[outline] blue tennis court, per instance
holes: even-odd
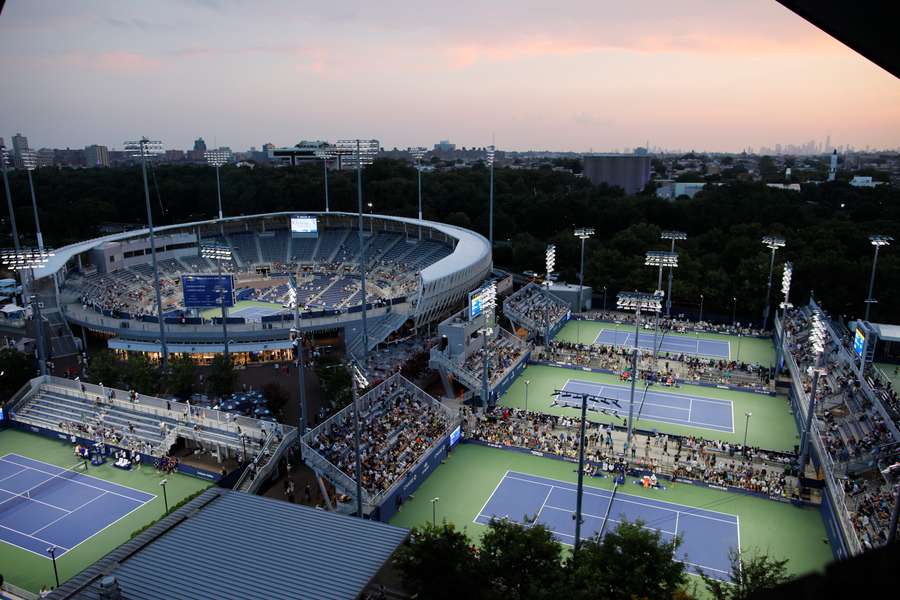
[[[255,306],[244,307],[244,308],[231,309],[227,312],[229,317],[238,317],[250,320],[258,320],[262,317],[280,313],[286,310],[282,306],[272,303],[271,308]]]
[[[712,399],[683,394],[655,391],[651,387],[644,392],[644,385],[638,384],[635,391],[635,403],[634,412],[636,420],[649,420],[733,433],[733,403],[728,400]],[[623,386],[573,379],[569,379],[563,387],[564,391],[580,394],[589,394],[607,399],[607,402],[588,399],[588,410],[617,415],[621,417],[627,416],[629,409],[630,385]],[[581,409],[581,399],[558,397],[556,404]]]
[[[701,339],[686,335],[667,333],[661,334],[662,338],[659,351],[677,354],[681,353],[698,356],[705,356],[724,359],[730,359],[730,343],[725,341]],[[634,346],[634,333],[624,331],[608,329],[601,329],[593,343],[598,344],[618,346]],[[654,336],[652,332],[643,331],[639,336],[639,347],[652,352],[654,343]]]
[[[676,534],[682,536],[682,545],[677,549],[676,559],[685,563],[692,573],[701,569],[710,576],[727,581],[730,569],[729,550],[740,546],[739,518],[735,515],[632,495],[618,491],[610,509],[608,508],[613,492],[585,485],[583,494],[581,539],[588,539],[600,532],[609,509],[607,531],[624,519],[643,521],[645,527],[660,531],[664,540],[671,541]],[[484,525],[492,518],[503,518],[526,524],[530,518],[535,517],[534,522],[546,526],[563,544],[574,545],[575,513],[577,488],[575,484],[517,472],[508,471],[501,480],[474,521]]]
[[[154,499],[154,495],[103,480],[95,477],[15,454],[0,456],[0,540],[49,559],[47,551],[49,546],[57,546],[57,558],[83,542]]]

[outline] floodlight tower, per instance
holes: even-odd
[[[489,190],[489,239],[491,251],[493,251],[493,224],[494,220],[493,216],[494,196],[494,176],[495,150],[495,145],[486,146],[486,160],[489,166],[490,171]]]
[[[34,281],[34,269],[44,267],[55,254],[41,249],[30,249],[21,248],[17,249],[0,251],[0,262],[9,269],[15,271],[30,271],[30,280]],[[44,345],[43,330],[43,319],[41,315],[41,304],[36,293],[27,295],[27,300],[31,304],[35,323],[39,368],[41,376],[47,375],[47,364],[46,349]]]
[[[802,436],[798,475],[802,479],[809,456],[809,446],[811,441],[813,417],[816,399],[818,381],[820,374],[824,371],[820,366],[826,343],[827,333],[825,329],[824,318],[817,310],[811,317],[811,330],[808,338],[814,358],[813,365],[809,369],[812,376],[812,381],[807,411],[805,427]]]
[[[364,389],[370,385],[365,373],[355,361],[351,360],[348,364],[351,380],[354,426],[355,450],[355,470],[357,505],[357,515],[360,519],[364,518],[363,509],[363,493],[361,481],[362,472],[361,467],[361,429],[359,417],[360,412],[359,403],[359,389]]]
[[[671,248],[670,252],[675,253],[675,240],[687,240],[687,235],[685,232],[668,230],[661,233],[661,239],[666,239],[671,240]],[[669,317],[671,312],[672,298],[672,291],[673,273],[674,269],[670,268],[668,279],[668,287],[666,297],[666,316]]]
[[[418,207],[418,220],[420,221],[419,230],[419,239],[422,240],[422,231],[421,222],[423,219],[422,183],[422,160],[426,152],[426,149],[422,147],[409,147],[409,152],[414,161],[414,163],[417,173]]]
[[[889,246],[893,239],[891,236],[883,235],[873,235],[869,237],[870,242],[874,247],[874,254],[872,271],[870,278],[868,296],[865,302],[866,306],[864,320],[867,321],[869,320],[870,309],[872,304],[877,302],[873,296],[874,283],[878,257],[880,247],[885,246]]]
[[[620,310],[635,310],[635,333],[634,350],[632,364],[631,382],[627,436],[624,449],[626,453],[631,446],[633,427],[633,417],[635,389],[638,369],[639,335],[641,311],[644,310],[659,313],[662,309],[663,296],[660,292],[652,293],[634,292],[620,292],[617,297],[617,306]]]
[[[772,281],[776,250],[785,246],[785,240],[778,236],[764,236],[762,239],[762,244],[771,250],[770,268],[769,271],[766,296],[766,301],[763,315],[762,330],[766,328],[770,311],[770,304]]]
[[[495,322],[496,292],[496,284],[493,280],[482,288],[481,295],[482,310],[484,321],[484,325],[481,330],[483,346],[482,367],[483,372],[482,393],[482,402],[484,407],[488,406],[490,394],[489,359],[488,354],[488,338],[492,335]]]
[[[217,265],[217,272],[219,279],[219,300],[221,307],[221,314],[223,333],[223,340],[224,358],[227,363],[230,359],[228,334],[227,329],[227,307],[230,303],[226,301],[226,295],[229,291],[222,281],[222,266],[223,262],[229,262],[232,258],[232,252],[228,245],[212,243],[204,243],[201,247],[201,256],[208,259],[215,261]],[[229,293],[233,294],[233,290]]]
[[[295,346],[298,365],[299,409],[299,430],[301,435],[307,430],[307,412],[306,399],[303,345],[303,339],[300,324],[300,313],[299,296],[297,292],[298,281],[295,279],[294,284],[289,291],[289,298],[294,310],[294,325],[291,330],[292,342]]]
[[[361,318],[362,322],[363,354],[363,360],[368,352],[367,318],[366,311],[367,298],[365,281],[366,269],[363,216],[362,166],[372,164],[380,148],[377,140],[364,140],[356,139],[338,141],[338,148],[343,150],[355,159],[357,171],[358,221],[359,253],[359,263],[361,294]]]
[[[324,176],[325,209],[325,213],[330,212],[328,178],[328,161],[337,156],[336,148],[328,143],[323,143],[316,155],[323,160]]]
[[[663,270],[667,266],[670,270],[670,274],[678,265],[678,254],[674,252],[660,251],[648,251],[645,256],[645,266],[653,266],[659,268],[658,277],[657,294],[661,295],[665,293],[661,290]],[[653,357],[655,362],[659,350],[658,345],[660,311],[656,313],[656,319],[654,336]]]
[[[12,233],[14,248],[16,252],[20,252],[20,243],[18,235],[16,222],[7,170],[8,152],[5,146],[0,145],[0,172],[1,170],[4,183]]]
[[[585,244],[586,240],[593,236],[595,232],[594,228],[579,228],[574,231],[574,236],[581,240],[580,266],[578,304],[577,309],[579,313],[583,310],[583,294],[584,272],[584,258]],[[581,343],[580,336],[580,320],[578,318],[576,328],[577,334],[576,338],[579,344]]]
[[[21,160],[23,165],[26,170],[28,179],[32,202],[35,223],[37,244],[40,251],[44,251],[44,247],[38,212],[35,191],[33,182],[32,173],[37,167],[37,157],[34,151],[30,150],[26,150],[21,153]]]
[[[221,166],[228,164],[232,158],[231,152],[222,149],[206,151],[204,155],[209,165],[215,168],[217,187],[218,211],[218,217],[221,225],[223,218],[223,209],[221,193],[220,175],[219,171]]]
[[[140,157],[142,168],[149,237],[151,249],[151,259],[154,276],[154,284],[160,334],[161,363],[163,370],[167,370],[168,362],[166,336],[162,305],[161,288],[157,261],[156,246],[151,208],[147,172],[147,161],[150,155],[160,153],[162,149],[162,142],[157,140],[150,140],[144,136],[140,140],[124,142],[125,150],[136,156]]]
[[[780,373],[784,351],[786,319],[786,311],[794,306],[789,301],[789,295],[791,283],[793,266],[791,262],[787,261],[784,266],[781,291],[784,295],[784,300],[779,305],[782,310],[781,319],[781,338],[777,348],[776,371],[776,375]]]
[[[545,254],[545,260],[546,276],[544,284],[548,289],[552,283],[551,277],[555,269],[556,255],[556,248],[554,244],[547,245],[547,248]],[[549,346],[550,342],[550,331],[549,304],[545,308],[545,330],[544,343]]]

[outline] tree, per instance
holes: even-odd
[[[233,362],[230,357],[226,360],[224,355],[216,355],[212,362],[208,379],[210,391],[216,396],[223,397],[233,393],[237,383],[237,372],[235,371]]]
[[[124,382],[131,388],[142,394],[151,395],[155,395],[159,389],[159,381],[160,377],[158,368],[148,359],[146,355],[142,354],[131,354],[125,366],[125,373]]]
[[[122,372],[122,368],[114,353],[109,350],[100,350],[92,355],[89,361],[88,377],[91,382],[97,384],[101,383],[108,387],[117,387],[120,381]]]
[[[408,540],[396,553],[393,560],[402,575],[405,588],[415,596],[437,600],[477,600],[484,597],[476,554],[464,532],[456,530],[453,524],[444,522],[436,526],[429,524],[412,529]]]
[[[35,365],[26,355],[12,348],[3,348],[0,352],[0,402],[7,402],[35,373]]]
[[[492,519],[487,532],[482,536],[479,557],[480,569],[487,581],[487,597],[506,600],[526,600],[556,597],[559,586],[563,583],[562,546],[553,536],[552,532],[543,525],[537,524],[529,528],[508,520]]]
[[[730,582],[726,582],[710,577],[701,571],[700,576],[712,596],[716,600],[743,600],[782,584],[789,580],[786,568],[788,560],[781,560],[773,559],[763,554],[754,554],[747,559],[734,549],[730,553]]]
[[[677,537],[672,541],[665,541],[659,531],[646,528],[640,520],[629,522],[625,520],[601,539],[594,538],[583,542],[576,555],[567,561],[566,568],[572,588],[567,595],[572,600],[599,598],[629,600],[633,598],[673,598],[684,588],[687,578],[684,564],[675,560],[674,554],[682,540]]]
[[[194,392],[196,377],[196,367],[193,361],[188,354],[182,354],[170,361],[169,390],[172,394],[181,399],[189,399]]]

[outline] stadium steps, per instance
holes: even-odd
[[[292,262],[291,258],[292,256],[293,240],[294,238],[290,231],[287,237],[286,249],[284,258],[284,262],[288,263]]]
[[[339,241],[335,246],[332,252],[330,252],[330,255],[326,257],[326,262],[331,262],[335,259],[336,255],[340,252],[341,246],[345,244],[351,232],[349,230],[343,232]]]
[[[122,434],[124,439],[135,439],[148,443],[155,448],[161,447],[162,439],[158,434],[158,428],[155,433],[132,421],[135,426],[135,433],[128,432],[127,421],[123,423],[119,419],[111,418],[106,414],[101,422],[98,412],[88,413],[82,412],[74,416],[69,409],[61,407],[51,399],[45,398],[29,403],[28,407],[15,415],[18,420],[28,419],[43,427],[55,430],[60,430],[59,423],[63,421],[84,423],[89,420],[114,429]],[[79,434],[83,437],[87,434]]]
[[[373,327],[368,331],[368,351],[372,350],[403,325],[407,319],[407,315],[392,313],[375,323]],[[348,352],[355,356],[361,355],[363,344],[361,335],[357,335],[348,346]]]
[[[258,258],[258,262],[260,263],[268,261],[264,261],[264,255],[261,244],[260,239],[258,235],[254,234],[253,237]]]
[[[230,236],[226,236],[226,243],[232,250],[232,258],[236,264],[239,269],[244,269],[245,265],[242,258],[239,254],[235,249],[236,245],[234,241]]]

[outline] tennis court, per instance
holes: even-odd
[[[583,493],[581,536],[584,540],[600,533],[605,520],[609,521],[608,529],[625,519],[630,521],[641,520],[647,528],[659,530],[666,542],[680,534],[682,541],[675,558],[685,563],[692,572],[702,571],[711,576],[724,580],[729,578],[729,550],[740,548],[739,518],[735,515],[618,492],[609,507],[613,492],[585,485]],[[473,522],[485,525],[493,518],[506,518],[515,522],[528,523],[528,518],[548,528],[560,542],[573,546],[575,525],[574,518],[578,485],[563,481],[507,470]]]
[[[280,304],[250,300],[243,300],[235,303],[234,306],[228,309],[228,317],[241,318],[252,321],[258,321],[262,317],[280,313],[286,310]],[[212,319],[221,317],[221,308],[213,308],[205,310],[201,313],[204,318]]]
[[[651,387],[645,391],[642,383],[635,388],[635,402],[634,413],[636,418],[734,433],[733,406],[732,401],[706,398],[690,395],[654,391]],[[588,410],[625,417],[629,413],[630,385],[625,386],[574,379],[568,379],[561,389],[576,394],[588,394],[601,397],[601,400],[588,399]],[[581,409],[581,400],[560,396],[555,400],[558,405]]]
[[[666,333],[660,332],[661,341],[658,340],[660,352],[666,352],[674,354],[684,354],[713,357],[727,360],[730,356],[730,346],[729,341],[703,339],[681,334]],[[635,333],[605,328],[599,331],[593,343],[598,344],[617,346],[634,346]],[[654,344],[654,333],[647,331],[639,333],[639,348],[652,351]]]
[[[140,491],[88,475],[82,470],[65,468],[11,453],[0,457],[0,540],[48,559],[47,547],[55,545],[59,557],[154,499],[155,495]]]

